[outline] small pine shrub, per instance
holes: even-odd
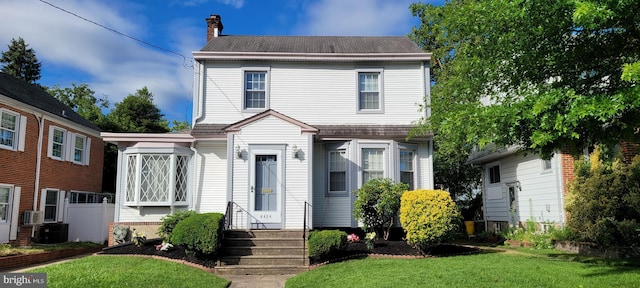
[[[460,223],[461,217],[455,203],[451,198],[448,192],[440,190],[416,190],[406,192],[402,195],[400,213],[400,221],[406,233],[407,244],[411,245],[423,253],[427,253],[433,247],[451,238],[456,233]]]
[[[176,211],[172,214],[167,215],[161,218],[162,223],[158,229],[158,235],[166,241],[170,241],[172,232],[175,227],[180,221],[189,217],[190,216],[197,214],[195,211],[189,210],[182,211]]]
[[[312,231],[309,235],[308,243],[309,245],[309,256],[315,259],[322,259],[330,257],[339,251],[345,248],[347,244],[347,233],[339,230],[321,230],[319,231]]]
[[[171,234],[171,244],[184,246],[187,252],[202,256],[215,257],[219,249],[222,238],[222,231],[224,224],[224,215],[219,213],[204,213],[202,214],[194,214],[178,222]]]

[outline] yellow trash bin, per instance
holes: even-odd
[[[475,225],[474,221],[464,221],[465,226],[466,230],[466,233],[470,236],[474,234],[474,228]]]

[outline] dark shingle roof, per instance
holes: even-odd
[[[67,119],[70,121],[97,131],[101,131],[98,127],[89,121],[83,118],[72,110],[72,109],[59,101],[37,85],[28,83],[22,80],[1,72],[0,73],[0,94],[18,101],[33,107]]]
[[[316,53],[339,54],[361,53],[365,54],[372,53],[392,54],[405,53],[424,53],[415,43],[405,36],[390,36],[380,37],[358,36],[222,36],[213,38],[200,51],[223,52],[260,52],[283,53]]]

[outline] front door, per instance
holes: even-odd
[[[282,164],[279,153],[270,154],[252,153],[252,175],[250,191],[250,198],[252,227],[257,228],[277,228],[281,221],[281,201],[282,193],[281,188],[282,178],[280,174]]]
[[[516,184],[512,184],[514,185],[508,185],[508,195],[509,215],[509,224],[517,226],[517,225],[519,221],[517,196],[517,192],[518,188]]]

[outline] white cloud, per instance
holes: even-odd
[[[46,66],[55,67],[54,72],[67,71],[68,75],[44,75],[39,82],[46,85],[59,85],[66,88],[73,83],[86,82],[95,91],[97,96],[107,95],[111,103],[119,102],[128,95],[145,86],[155,95],[155,102],[168,118],[184,120],[185,108],[190,102],[193,72],[191,68],[185,69],[183,58],[174,54],[165,52],[102,28],[35,0],[3,2],[0,12],[0,50],[4,51],[12,38],[22,37],[34,49],[39,60]],[[146,17],[141,13],[142,7],[124,2],[83,1],[79,0],[58,1],[48,0],[53,4],[108,27],[139,39],[145,39],[148,34],[157,33],[165,36],[172,47],[166,47],[162,44],[152,43],[186,56],[188,64],[192,49],[204,45],[195,40],[205,37],[196,37],[196,31],[185,23],[179,23],[181,30],[177,33],[175,26],[167,25],[175,31],[164,31],[150,30],[146,27],[161,29],[147,23]],[[48,83],[54,78],[65,83]],[[81,82],[77,79],[88,79]]]
[[[216,2],[226,5],[228,5],[238,9],[243,7],[244,3],[244,0],[216,0]],[[198,6],[210,2],[210,0],[189,0],[185,1],[178,1],[176,2],[185,6],[191,6],[189,7]]]
[[[305,6],[305,13],[293,34],[306,35],[331,35],[374,36],[401,35],[409,33],[413,24],[413,18],[408,7],[416,0],[396,0],[392,1],[382,0],[320,0]]]

